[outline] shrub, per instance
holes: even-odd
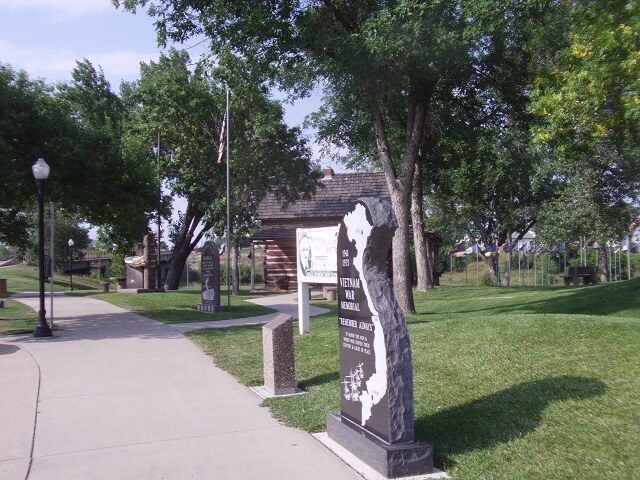
[[[251,281],[251,269],[249,265],[245,264],[240,264],[240,282],[243,284],[249,284]],[[221,284],[225,284],[226,282],[227,269],[225,264],[220,265],[220,278]],[[258,272],[256,272],[255,277],[255,283],[261,283],[264,281],[262,275]]]
[[[487,272],[482,275],[481,280],[481,284],[485,286],[495,286],[495,284],[492,277],[490,273]]]

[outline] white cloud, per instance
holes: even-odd
[[[84,54],[68,49],[41,49],[17,46],[0,40],[0,57],[3,63],[9,63],[14,70],[24,69],[31,78],[43,78],[49,83],[70,79],[71,70],[75,67],[76,61],[86,58],[97,68],[101,66],[113,89],[117,91],[121,79],[130,81],[139,78],[139,65],[141,61],[147,62],[151,59],[155,59],[160,55],[156,52],[112,51],[98,52],[91,52]]]
[[[8,63],[16,70],[21,69],[26,71],[30,77],[42,77],[48,80],[54,81],[69,77],[69,73],[74,66],[76,57],[72,51],[67,49],[50,50],[43,50],[27,47],[21,47],[0,40],[0,57],[4,63]]]
[[[157,60],[159,53],[143,53],[128,51],[114,51],[112,52],[105,52],[89,54],[87,57],[96,68],[99,64],[102,67],[106,77],[110,80],[114,89],[118,88],[120,81],[115,82],[111,79],[115,78],[129,81],[139,78],[140,62],[148,63],[151,60]]]

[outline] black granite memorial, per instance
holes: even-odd
[[[201,293],[201,302],[197,307],[198,311],[208,313],[224,311],[227,309],[220,305],[220,259],[218,247],[213,241],[207,241],[204,245],[201,254],[201,272],[202,276]]]
[[[415,442],[411,349],[407,327],[401,310],[396,301],[387,272],[387,258],[397,223],[389,202],[376,198],[360,198],[341,221],[338,239],[338,300],[341,394],[341,413],[329,415],[327,421],[327,435],[387,478],[426,474],[433,472],[433,451],[430,444]]]

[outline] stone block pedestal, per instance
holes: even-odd
[[[264,387],[271,395],[282,395],[297,393],[295,378],[294,349],[293,338],[292,319],[290,315],[280,314],[263,326],[262,331],[263,337]]]
[[[413,442],[391,445],[379,439],[357,425],[335,413],[330,413],[327,418],[327,434],[331,439],[360,459],[380,474],[389,479],[429,474],[433,473],[433,449],[430,444],[419,442]]]

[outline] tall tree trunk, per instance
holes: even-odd
[[[488,269],[494,286],[500,286],[499,265],[499,256],[497,253],[488,257],[484,255],[481,255],[483,258]]]
[[[236,296],[240,296],[240,269],[239,265],[240,251],[240,240],[233,240],[233,248],[231,253],[232,261],[231,269],[232,285],[232,295]]]
[[[186,261],[189,255],[200,240],[208,227],[206,226],[195,236],[195,231],[204,215],[203,213],[195,210],[189,202],[188,204],[185,213],[181,220],[182,220],[178,234],[175,240],[174,248],[172,252],[172,257],[169,269],[166,276],[164,288],[167,290],[177,290],[179,286],[180,280],[184,267]]]
[[[502,281],[502,285],[506,287],[510,287],[511,273],[511,268],[513,255],[511,251],[508,251],[507,256],[507,261],[506,263]]]
[[[415,307],[413,297],[409,241],[410,237],[409,230],[411,191],[413,183],[414,167],[421,140],[425,118],[426,102],[415,101],[410,104],[407,119],[407,139],[402,160],[397,173],[391,156],[387,133],[381,108],[377,108],[375,127],[377,150],[385,175],[391,198],[391,203],[399,226],[393,238],[393,280],[394,292],[399,305],[405,315],[415,314]]]
[[[426,243],[423,232],[423,213],[422,204],[423,196],[420,155],[418,155],[415,165],[411,198],[411,222],[413,226],[414,246],[417,271],[417,282],[416,289],[424,293],[429,287],[428,275],[429,269],[428,255]]]
[[[606,247],[606,242],[602,242],[601,245],[605,245],[598,249],[598,265],[600,272],[600,278],[601,282],[609,282],[610,280],[609,270],[608,251],[608,247]]]
[[[187,242],[175,246],[172,252],[171,262],[165,280],[164,288],[167,290],[176,290],[179,288],[179,284],[186,261],[191,251]]]
[[[409,209],[407,204],[401,205],[397,198],[394,202],[392,197],[392,204],[398,223],[398,228],[393,238],[392,246],[393,270],[393,282],[394,292],[399,305],[405,315],[415,314],[415,306],[413,298],[412,283],[412,274],[409,245],[410,241],[409,224]]]
[[[466,231],[469,238],[474,239],[474,244],[479,245],[480,243],[484,244],[485,248],[493,243],[493,226],[491,222],[487,225],[484,224],[480,216],[474,215],[472,221],[479,234],[479,239],[475,237],[470,230]],[[488,268],[492,283],[495,286],[500,286],[499,257],[496,244],[495,252],[488,255],[480,252],[480,255]]]

